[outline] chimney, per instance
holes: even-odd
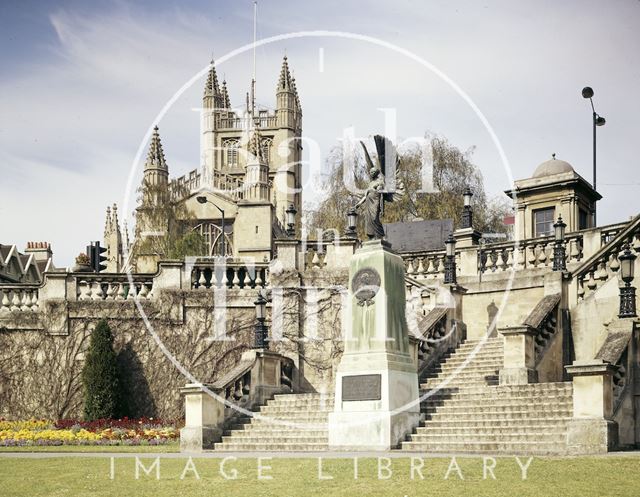
[[[52,252],[50,244],[47,242],[27,242],[27,246],[25,252],[27,254],[33,254],[36,261],[46,261],[52,257]]]

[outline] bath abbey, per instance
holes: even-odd
[[[349,230],[308,240],[302,229],[301,147],[303,87],[299,92],[285,56],[275,87],[274,109],[256,106],[253,84],[240,111],[232,107],[226,82],[220,80],[212,62],[206,78],[201,109],[201,163],[183,177],[170,176],[171,151],[163,147],[159,126],[151,133],[131,238],[114,205],[108,209],[102,244],[107,250],[104,271],[81,260],[72,268],[55,268],[49,243],[32,241],[22,251],[14,245],[0,245],[0,417],[11,419],[69,419],[82,415],[82,371],[91,334],[100,319],[109,322],[130,415],[181,419],[180,447],[184,452],[306,451],[386,451],[459,454],[597,454],[638,447],[640,443],[640,378],[635,280],[640,244],[640,214],[609,225],[597,225],[598,191],[566,161],[544,153],[531,161],[529,177],[516,180],[505,194],[513,203],[513,230],[508,238],[492,238],[479,231],[469,188],[465,193],[459,223],[432,220],[446,232],[435,232],[426,221],[405,224],[413,242],[398,241],[385,225],[384,208],[403,192],[386,188],[394,169],[394,143],[380,135],[363,147],[370,181],[356,207],[344,213]],[[195,233],[204,247],[202,255],[175,258],[166,239],[172,232]]]

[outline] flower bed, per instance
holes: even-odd
[[[179,431],[175,424],[149,418],[133,419],[124,418],[117,420],[98,420],[89,422],[73,420],[62,420],[55,422],[44,420],[12,421],[0,420],[0,446],[59,445],[159,445],[171,442],[179,438]]]

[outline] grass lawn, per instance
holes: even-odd
[[[0,486],[2,496],[138,496],[257,496],[290,497],[367,496],[467,496],[471,497],[494,496],[628,497],[640,495],[640,457],[534,458],[528,469],[528,480],[521,480],[521,470],[514,458],[498,458],[494,472],[497,480],[483,479],[483,463],[481,457],[456,459],[465,480],[460,480],[457,472],[452,471],[448,480],[443,479],[451,462],[450,458],[424,458],[423,480],[410,478],[410,458],[393,458],[391,464],[392,474],[390,479],[378,480],[378,460],[370,458],[358,460],[358,480],[353,479],[354,464],[352,459],[323,459],[323,472],[334,477],[329,480],[318,480],[318,459],[295,459],[276,458],[264,462],[263,475],[271,475],[271,480],[257,480],[258,462],[256,458],[228,460],[224,468],[230,476],[237,470],[237,480],[226,480],[220,473],[221,458],[194,458],[193,463],[201,478],[196,480],[193,471],[188,471],[184,480],[179,479],[188,459],[160,458],[160,480],[155,480],[155,468],[148,476],[141,470],[139,480],[135,479],[136,460],[132,457],[114,459],[114,479],[110,479],[111,458],[82,457],[20,458],[4,457],[0,458]],[[148,469],[154,460],[152,455],[141,460]]]

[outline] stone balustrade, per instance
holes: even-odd
[[[436,279],[444,277],[444,271],[445,251],[430,251],[428,252],[414,252],[402,254],[403,259],[405,262],[405,269],[407,276],[417,279]]]
[[[186,290],[219,288],[224,285],[230,290],[259,289],[270,286],[270,263],[260,261],[255,263],[234,259],[226,259],[226,270],[218,269],[214,260],[198,260],[194,263],[173,261],[161,262],[157,274],[132,274],[133,285],[127,274],[89,273],[47,273],[41,286],[0,285],[0,308],[2,312],[36,310],[42,307],[39,300],[55,299],[89,301],[154,299],[154,289],[172,288]],[[567,264],[579,299],[598,288],[600,284],[614,276],[619,268],[618,254],[623,244],[629,242],[636,253],[640,251],[640,217],[633,223],[619,224],[567,234],[566,241]],[[519,241],[461,247],[456,250],[457,272],[459,277],[472,278],[494,273],[543,268],[550,270],[552,265],[554,241],[551,236]],[[348,266],[350,258],[359,242],[354,239],[337,237],[333,240],[320,240],[316,241],[285,239],[276,241],[277,256],[273,263],[280,269],[304,272],[322,270],[345,270]],[[408,280],[423,284],[439,286],[444,275],[445,251],[433,251],[402,253]],[[408,282],[409,295],[414,290]],[[426,307],[422,315],[431,309]]]
[[[269,285],[269,268],[267,263],[253,264],[236,260],[228,259],[223,262],[210,261],[196,262],[191,269],[191,288],[201,290],[224,287],[232,289],[260,289]]]
[[[640,216],[637,216],[633,221],[621,227],[616,225],[612,228],[602,229],[600,233],[601,247],[579,267],[572,271],[571,275],[575,282],[577,299],[581,300],[593,293],[604,283],[617,275],[620,265],[618,258],[625,244],[629,244],[630,248],[636,255],[640,255]]]
[[[39,290],[38,286],[32,285],[8,285],[0,287],[0,313],[6,313],[14,311],[35,311],[39,309]]]
[[[103,274],[87,273],[83,275],[79,274],[75,277],[76,285],[76,300],[83,301],[91,300],[96,301],[117,301],[138,299],[143,300],[152,298],[153,283],[153,279],[152,275],[142,275],[138,274],[132,275],[131,279],[125,274]]]

